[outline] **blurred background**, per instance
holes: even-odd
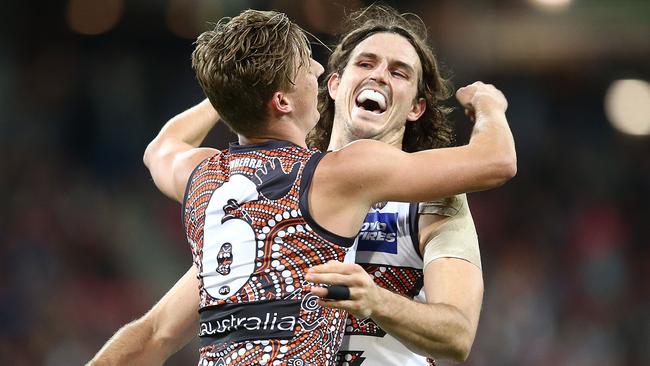
[[[284,10],[296,22],[331,45],[342,14],[370,3],[358,0],[250,0],[228,1],[206,0],[56,0],[45,2],[3,1],[0,7],[0,184],[4,209],[0,211],[0,365],[72,365],[85,363],[120,326],[142,315],[189,267],[192,259],[181,229],[179,206],[157,193],[142,163],[143,150],[166,120],[203,99],[189,63],[193,39],[219,17],[236,15],[245,8]],[[469,195],[480,239],[486,285],[482,317],[468,365],[650,365],[650,136],[650,2],[627,0],[462,0],[428,1],[402,0],[386,2],[402,11],[418,13],[430,28],[430,41],[456,88],[478,79],[497,84],[510,101],[508,116],[518,145],[518,176],[501,189]],[[167,365],[196,365],[197,353],[195,343],[174,356]],[[220,148],[235,137],[219,124],[207,143]],[[461,113],[454,113],[459,145],[467,140],[468,125]],[[315,56],[325,64],[327,50],[315,47]]]

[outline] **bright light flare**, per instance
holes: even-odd
[[[606,94],[604,103],[605,107],[605,112],[612,126],[623,133],[636,136],[642,136],[650,134],[650,83],[643,80],[627,79],[614,81],[610,86]]]
[[[539,8],[543,10],[552,11],[556,11],[563,10],[569,7],[573,0],[529,0],[532,4]]]

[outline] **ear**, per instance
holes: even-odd
[[[339,75],[336,73],[332,73],[327,82],[328,91],[330,96],[333,100],[336,100],[336,98],[338,87],[340,82]]]
[[[270,102],[269,100],[269,105],[274,113],[281,114],[290,114],[293,110],[291,102],[287,96],[283,92],[277,91],[272,96]]]
[[[407,116],[407,120],[412,122],[418,120],[426,110],[426,102],[424,98],[419,98],[413,105],[411,110],[408,114]]]

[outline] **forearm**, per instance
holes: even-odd
[[[107,342],[87,365],[92,366],[133,365],[160,365],[174,352],[169,352],[169,347],[165,347],[163,340],[157,340],[154,336],[154,329],[145,322],[141,320],[136,320],[124,326]]]
[[[144,163],[150,173],[157,188],[167,196],[177,201],[182,202],[187,181],[191,173],[198,163],[204,159],[217,153],[217,150],[209,148],[197,148],[205,138],[212,127],[217,123],[219,118],[218,114],[207,100],[204,101],[172,118],[168,121],[154,140],[150,142],[145,151],[143,158]]]
[[[163,127],[157,136],[150,142],[145,151],[143,160],[148,167],[151,167],[152,163],[157,160],[162,159],[168,154],[175,154],[180,151],[198,147],[203,141],[209,132],[219,120],[219,116],[208,100],[206,99],[200,103],[177,115],[168,121]]]
[[[494,177],[494,182],[488,181],[487,187],[501,185],[513,177],[516,173],[516,153],[514,139],[507,122],[505,112],[486,110],[486,111],[476,111],[476,121],[469,145],[474,149],[475,155],[482,164],[485,164],[490,175]]]
[[[474,332],[470,321],[455,306],[439,303],[435,304],[421,303],[409,299],[382,288],[381,293],[382,304],[372,313],[371,318],[385,331],[393,336],[414,352],[437,359],[446,359],[460,362],[466,359],[473,342]]]
[[[177,115],[168,121],[161,130],[156,139],[174,139],[185,143],[194,147],[198,147],[202,142],[210,131],[219,120],[219,115],[207,98],[200,103]]]
[[[160,365],[169,357],[192,340],[198,330],[198,286],[197,269],[192,265],[189,269],[149,312],[139,319],[124,326],[108,341],[88,364],[92,366],[117,365]]]
[[[507,121],[505,113],[509,104],[503,93],[492,85],[476,82],[465,87],[458,89],[456,96],[461,105],[465,108],[465,113],[475,120],[473,132],[467,147],[471,152],[471,161],[480,161],[479,171],[491,173],[484,177],[490,178],[487,182],[483,182],[485,189],[500,185],[513,177],[516,173],[516,154],[514,140]]]
[[[435,358],[463,361],[469,353],[476,331],[482,296],[482,286],[481,273],[476,266],[462,260],[450,258],[433,261],[425,269],[425,290],[429,303],[419,303],[380,287],[360,265],[333,261],[310,268],[304,279],[317,285],[311,287],[311,293],[321,298],[319,304],[327,307],[344,309],[359,319],[370,317],[385,331],[396,338],[412,351]],[[335,300],[322,300],[328,298],[328,289],[318,285],[333,284],[348,286],[350,293],[349,299]]]

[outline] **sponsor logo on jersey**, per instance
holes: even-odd
[[[367,216],[358,235],[358,251],[371,251],[397,254],[397,213],[392,213],[370,212]]]
[[[294,336],[296,326],[299,320],[300,301],[294,300],[266,300],[252,303],[240,304],[227,304],[211,308],[205,308],[201,311],[199,335],[202,347],[217,342],[235,342],[244,340],[265,339],[288,339]]]

